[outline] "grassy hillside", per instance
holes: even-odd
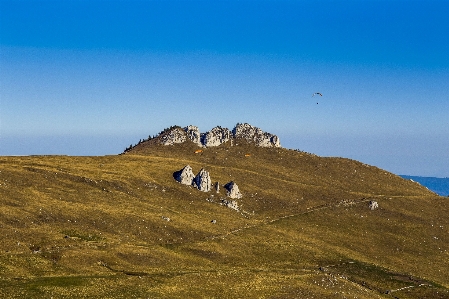
[[[27,157],[0,157],[0,229],[2,240],[0,247],[0,297],[5,298],[377,298],[449,298],[449,202],[447,198],[439,197],[422,186],[377,168],[352,160],[340,158],[324,158],[302,152],[277,148],[257,148],[240,141],[232,147],[227,144],[195,154],[197,147],[189,142],[173,146],[161,146],[151,141],[141,143],[124,155],[97,157],[41,156]],[[212,181],[223,185],[231,180],[237,183],[244,197],[238,201],[239,212],[221,205],[220,200],[226,197],[225,190],[205,193],[175,181],[172,174],[188,163],[196,174],[202,167],[210,172]],[[372,200],[378,201],[379,208],[371,211],[367,204]]]

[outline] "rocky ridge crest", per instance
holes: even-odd
[[[190,125],[183,128],[176,126],[166,132],[160,138],[160,143],[164,145],[171,145],[185,142],[189,140],[201,147],[215,147],[234,139],[243,139],[260,147],[281,147],[279,138],[275,135],[264,131],[259,128],[246,123],[239,123],[231,130],[218,126],[204,133],[200,133],[199,128],[196,126]]]

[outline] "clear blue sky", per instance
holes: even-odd
[[[400,174],[449,177],[449,1],[415,0],[319,1],[82,1],[10,1],[0,0],[0,155],[58,154],[79,155],[119,154],[127,147],[172,125],[196,125],[204,132],[218,125],[232,129],[237,122],[247,122],[279,136],[283,147],[302,150],[324,156],[340,156],[354,159]],[[314,92],[323,93],[322,97],[311,97]]]

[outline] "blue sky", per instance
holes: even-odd
[[[337,0],[291,1],[91,1],[84,0],[52,1],[0,1],[0,155],[58,154],[79,155],[119,154],[127,147],[172,125],[196,125],[204,132],[218,125],[232,129],[239,122],[247,122],[279,136],[283,147],[302,150],[324,156],[338,156],[355,159],[398,174],[449,177],[449,1],[390,0],[342,1]],[[314,92],[323,93],[322,97],[311,97]]]

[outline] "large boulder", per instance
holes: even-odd
[[[216,127],[215,127],[211,130],[203,134],[201,134],[201,142],[203,146],[209,147],[218,146],[226,142],[231,139],[232,135],[232,133],[229,129],[225,128],[220,127],[222,126],[218,126]]]
[[[211,189],[211,179],[209,173],[205,169],[201,169],[199,173],[197,174],[193,180],[193,186],[197,188],[199,190],[205,192],[209,192]]]
[[[240,199],[242,196],[236,183],[232,181],[228,183],[223,187],[227,190],[227,196],[233,199]]]
[[[188,165],[185,166],[185,167],[180,170],[175,172],[173,175],[176,181],[180,182],[182,184],[188,185],[192,185],[194,177],[195,177],[191,167]]]

